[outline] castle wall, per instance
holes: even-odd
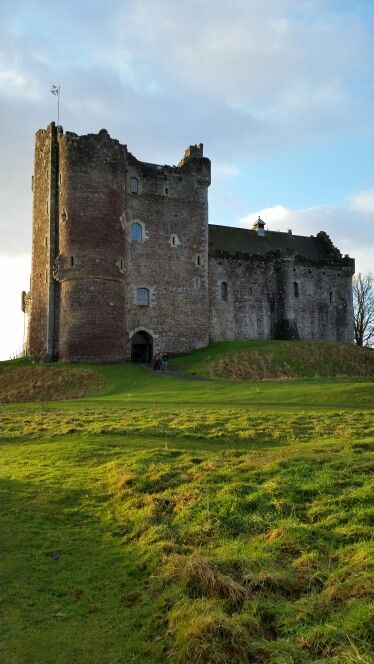
[[[140,162],[128,155],[127,206],[124,218],[124,227],[127,239],[125,263],[126,277],[126,325],[127,358],[131,355],[131,336],[138,330],[144,330],[150,333],[154,340],[154,349],[171,353],[184,352],[207,345],[209,336],[208,299],[208,212],[207,189],[210,182],[210,161],[199,156],[188,160],[179,167],[162,167]],[[148,288],[150,296],[149,306],[137,305],[137,288]],[[141,242],[131,241],[131,226],[135,222],[142,226],[143,237]],[[131,178],[137,178],[138,193],[131,193]]]
[[[59,137],[60,168],[59,173],[59,253],[56,262],[55,272],[60,285],[59,330],[59,358],[63,360],[91,360],[113,361],[125,358],[124,328],[125,322],[124,277],[121,267],[125,252],[125,238],[121,220],[126,199],[126,148],[110,138],[104,129],[99,135],[78,136],[68,133]]]
[[[291,255],[278,258],[247,256],[227,256],[221,255],[211,255],[209,262],[210,336],[211,341],[243,339],[290,338],[313,339],[353,342],[352,280],[352,259],[342,259],[334,264],[316,265]],[[221,282],[227,283],[227,301],[222,299]]]
[[[79,136],[69,132],[65,134],[53,124],[36,134],[34,178],[32,279],[30,293],[23,298],[25,312],[29,315],[26,349],[34,359],[113,361],[131,358],[133,337],[143,330],[151,336],[154,350],[180,353],[206,346],[210,341],[244,339],[291,338],[353,341],[352,278],[355,261],[342,257],[325,232],[309,238],[280,233],[211,227],[211,248],[208,248],[208,189],[210,182],[210,161],[203,157],[203,145],[189,147],[178,166],[162,166],[139,161],[104,130],[95,135]]]
[[[234,257],[221,255],[222,256],[210,256],[209,261],[210,336],[211,341],[259,338],[267,339],[273,337],[275,322],[275,280],[274,265],[270,261],[263,259],[255,259],[249,256]],[[222,299],[222,283],[227,284],[227,299]]]
[[[54,341],[55,337],[55,305],[56,287],[53,277],[53,263],[58,239],[56,233],[58,211],[57,206],[57,172],[58,166],[57,129],[52,123],[46,130],[40,130],[36,133],[33,184],[33,226],[32,263],[30,317],[27,346],[30,356],[36,359],[53,359],[55,355]]]

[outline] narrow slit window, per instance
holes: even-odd
[[[70,256],[69,263],[70,263],[70,267],[74,267],[74,256]]]
[[[293,283],[294,289],[294,297],[297,298],[299,297],[299,286],[297,282],[295,282]]]
[[[137,289],[136,299],[137,305],[142,306],[149,306],[150,302],[150,298],[149,289],[147,288],[142,287]]]
[[[178,245],[178,239],[177,235],[173,234],[172,234],[170,239],[170,243],[172,247],[177,247]]]
[[[221,299],[225,301],[227,301],[228,297],[228,286],[227,282],[222,282],[221,285]]]
[[[48,245],[48,236],[45,236],[45,246],[47,249]]]
[[[330,290],[329,297],[329,301],[331,305],[332,302],[332,298],[333,300],[332,296],[332,292]]]
[[[168,195],[169,191],[169,190],[166,186],[165,190],[165,194]]]
[[[131,193],[138,194],[138,179],[135,177],[131,177],[130,180],[130,191]]]
[[[134,242],[142,242],[143,238],[143,230],[141,224],[137,223],[133,223],[132,225],[131,223],[131,241]]]
[[[199,254],[197,254],[196,258],[196,262],[197,266],[201,266],[202,261],[201,260],[201,255]]]

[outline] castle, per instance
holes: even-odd
[[[353,342],[352,281],[355,260],[341,254],[324,231],[309,237],[267,230],[261,219],[250,229],[208,225],[208,188],[210,184],[210,162],[203,154],[203,144],[190,146],[177,166],[157,165],[139,161],[104,129],[97,134],[79,136],[52,124],[36,133],[34,173],[32,178],[33,198],[32,274],[30,292],[23,294],[22,302],[27,321],[25,347],[28,356],[35,359],[113,361],[128,359],[148,362],[155,350],[180,353],[203,347],[213,341],[245,339],[326,339]]]

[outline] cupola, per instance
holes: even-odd
[[[257,232],[258,236],[262,236],[261,237],[265,236],[265,222],[261,219],[260,215],[257,220],[253,225],[252,230],[254,230]]]

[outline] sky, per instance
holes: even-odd
[[[293,230],[294,234],[312,235],[324,229],[343,253],[356,258],[356,271],[367,272],[374,269],[374,0],[156,0],[61,0],[57,3],[44,0],[3,0],[0,7],[0,295],[2,318],[0,329],[0,359],[6,359],[22,349],[23,317],[20,307],[22,289],[28,291],[31,257],[32,183],[34,132],[56,120],[56,97],[50,94],[51,84],[61,85],[61,125],[70,132],[93,133],[105,128],[139,159],[157,163],[177,163],[188,145],[203,142],[205,155],[212,159],[212,184],[209,191],[210,223],[249,227],[260,213],[270,230]]]

